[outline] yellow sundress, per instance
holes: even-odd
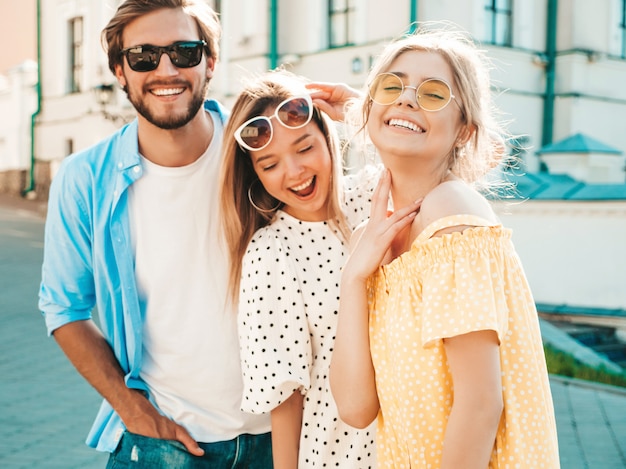
[[[440,467],[446,423],[453,401],[452,377],[448,368],[442,339],[480,330],[494,330],[499,337],[504,410],[499,426],[489,468],[555,469],[560,467],[554,411],[536,309],[521,263],[512,243],[510,230],[472,215],[456,215],[439,219],[427,227],[414,241],[410,250],[379,269],[368,281],[371,350],[380,404],[377,433],[378,467],[400,469],[436,469]],[[474,225],[464,231],[431,237],[438,230],[455,225]]]

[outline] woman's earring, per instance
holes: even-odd
[[[261,180],[257,179],[250,185],[247,192],[248,196],[248,198],[252,206],[258,211],[262,213],[271,213],[277,210],[282,204],[281,200],[277,200],[277,205],[274,207],[270,209],[264,209],[262,208],[254,202],[252,195],[252,189],[255,184]]]

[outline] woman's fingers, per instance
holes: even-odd
[[[365,278],[373,272],[380,264],[396,236],[405,228],[411,224],[419,210],[421,204],[420,200],[389,213],[388,208],[391,186],[391,175],[386,168],[382,174],[372,196],[370,211],[370,217],[364,229],[360,234],[352,252],[351,258],[348,262],[351,271],[361,278]]]
[[[373,193],[370,208],[370,220],[375,219],[385,219],[387,216],[387,210],[389,202],[389,196],[391,184],[391,179],[389,170],[385,169],[382,173]]]
[[[412,204],[395,211],[389,216],[379,222],[372,225],[372,228],[376,231],[375,238],[375,243],[380,245],[387,249],[397,234],[408,225],[412,222],[419,210],[421,200],[415,202]]]
[[[389,170],[385,169],[381,175],[380,179],[373,193],[370,211],[370,220],[382,220],[391,219],[392,222],[405,217],[412,212],[418,211],[421,203],[421,199],[405,207],[398,209],[394,208],[394,212],[390,216],[388,209],[391,185],[391,176]]]
[[[411,204],[396,210],[391,214],[388,218],[393,221],[399,220],[404,218],[410,214],[414,214],[418,213],[421,205],[422,199],[418,199],[420,200],[415,201]]]
[[[315,105],[321,110],[328,114],[330,118],[336,121],[343,121],[345,112],[345,105],[352,99],[359,97],[359,91],[341,83],[316,82],[306,84],[306,87],[311,91],[310,95]]]

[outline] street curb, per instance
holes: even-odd
[[[22,210],[28,212],[41,218],[45,218],[47,213],[47,201],[36,200],[32,200],[22,197],[5,193],[0,193],[0,207],[12,208],[18,210]]]
[[[572,385],[589,389],[617,394],[622,396],[626,396],[626,389],[619,386],[615,386],[602,383],[574,378],[559,375],[551,374],[549,376],[550,380],[557,381],[567,385]]]

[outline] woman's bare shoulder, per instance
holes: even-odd
[[[457,215],[473,215],[495,223],[498,221],[490,203],[485,197],[465,182],[458,180],[454,180],[441,183],[425,196],[420,209],[420,221],[423,227],[427,226],[431,223],[441,218]]]

